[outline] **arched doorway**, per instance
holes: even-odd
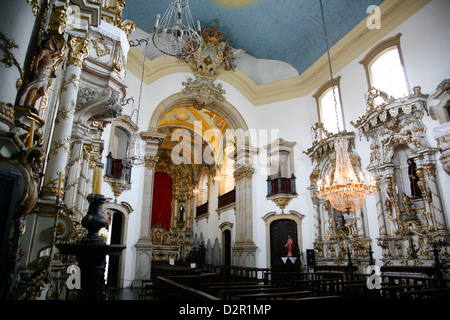
[[[297,267],[300,268],[300,264],[303,264],[301,254],[303,249],[302,234],[302,219],[306,216],[294,210],[289,210],[289,214],[285,213],[278,214],[274,211],[268,213],[261,218],[265,221],[266,227],[266,242],[267,258],[266,262],[268,267],[282,269],[283,263],[282,257],[286,257],[287,252],[285,247],[287,240],[289,234],[292,237],[294,242],[293,255],[297,255]]]

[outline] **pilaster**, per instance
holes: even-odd
[[[143,280],[151,279],[151,267],[153,246],[152,241],[151,223],[153,196],[154,176],[156,165],[158,161],[157,153],[160,146],[166,135],[160,133],[155,130],[150,131],[142,132],[141,135],[142,139],[146,142],[145,149],[145,165],[144,188],[142,197],[143,201],[142,208],[141,224],[140,237],[136,246],[136,269],[135,278],[133,282],[133,286],[140,286]]]

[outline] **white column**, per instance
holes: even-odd
[[[151,276],[151,268],[153,244],[152,243],[151,221],[152,213],[153,193],[154,175],[156,166],[158,159],[157,154],[159,147],[166,136],[158,132],[155,130],[145,132],[141,133],[142,139],[146,141],[145,152],[146,150],[145,161],[145,166],[144,189],[142,197],[143,201],[141,223],[140,237],[136,246],[136,266],[135,279],[132,286],[140,286],[143,280],[148,280]]]
[[[253,158],[257,153],[259,149],[249,146],[239,146],[233,154],[235,160],[234,167],[234,175],[236,186],[236,234],[235,243],[233,247],[233,264],[238,266],[253,267],[256,265],[256,247],[253,240],[253,212],[252,203],[253,199],[252,194],[252,180],[254,172],[253,164]]]
[[[66,174],[66,167],[69,156],[73,122],[75,111],[79,84],[83,61],[87,57],[89,50],[89,41],[85,38],[75,37],[71,37],[68,42],[70,50],[62,85],[57,114],[51,144],[49,148],[49,153],[45,177],[44,178],[44,185],[42,189],[43,198],[47,200],[54,201],[58,192],[59,178],[60,172],[62,176],[62,182],[61,189],[64,185]],[[61,196],[63,190],[60,190]]]

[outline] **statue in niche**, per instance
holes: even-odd
[[[181,229],[183,228],[185,224],[184,219],[184,215],[185,209],[183,204],[180,204],[179,211],[178,210],[177,226]]]
[[[394,196],[392,187],[387,187],[386,192],[387,194],[385,202],[385,206],[389,219],[393,223],[395,228],[394,233],[398,234],[400,230],[400,226],[398,221],[395,217],[394,212]]]
[[[414,211],[412,209],[412,201],[410,197],[408,197],[404,192],[402,195],[402,203],[404,208],[405,214],[405,219],[407,220],[414,219],[415,217]]]
[[[410,181],[411,197],[413,198],[417,197],[421,197],[421,191],[418,183],[419,179],[419,178],[416,171],[416,165],[415,160],[411,158],[407,160],[408,166],[408,176]]]
[[[34,79],[26,85],[25,90],[20,99],[20,104],[25,106],[34,107],[36,103],[36,101],[45,95],[47,90],[50,78],[54,67],[57,63],[57,57],[61,56],[61,51],[58,46],[54,37],[52,36],[42,42],[42,47],[37,54],[32,68],[34,75]]]
[[[293,248],[294,242],[290,235],[288,235],[288,239],[285,245],[285,246],[287,249],[287,257],[292,257],[293,255]]]
[[[183,204],[181,204],[179,208],[178,219],[178,221],[184,221],[184,212],[185,210]]]

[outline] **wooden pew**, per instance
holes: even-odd
[[[257,285],[258,283],[258,281],[232,281],[230,282],[216,282],[206,283],[202,283],[202,288],[207,291],[211,290],[210,289],[210,287],[223,286],[227,286],[246,285]]]
[[[433,289],[429,289],[415,290],[405,291],[400,293],[400,299],[413,300],[425,300],[423,299],[432,300],[450,300],[450,288],[437,288]]]
[[[338,300],[342,299],[342,297],[338,295],[332,295],[330,296],[317,296],[305,297],[301,298],[289,299],[290,300],[304,300],[302,301],[311,300]]]
[[[422,285],[415,284],[417,285],[396,285],[392,286],[390,285],[386,286],[382,286],[380,290],[380,294],[381,298],[386,299],[399,299],[402,292],[405,292],[413,290],[418,290],[423,289]]]
[[[209,292],[210,290],[211,294],[216,294],[220,292],[220,290],[233,290],[252,289],[263,288],[267,288],[274,287],[271,285],[249,284],[241,284],[243,283],[236,285],[226,285],[210,286],[209,288]]]
[[[307,296],[312,294],[312,292],[310,291],[288,291],[288,292],[266,293],[253,294],[243,295],[238,295],[239,300],[285,300],[289,298],[302,297]]]
[[[154,299],[155,292],[154,289],[153,281],[151,280],[143,280],[142,282],[141,291],[138,295],[138,299],[141,300],[145,300]]]
[[[219,290],[219,297],[221,297],[225,300],[230,300],[234,296],[249,294],[271,293],[272,292],[285,292],[289,290],[289,288],[285,287],[266,287],[262,288],[260,287],[258,288],[236,289]]]
[[[321,295],[326,295],[331,293],[335,293],[337,289],[336,284],[341,280],[337,278],[334,279],[323,279],[301,280],[296,280],[295,283],[297,287],[301,290],[308,290],[314,292],[314,294]]]

